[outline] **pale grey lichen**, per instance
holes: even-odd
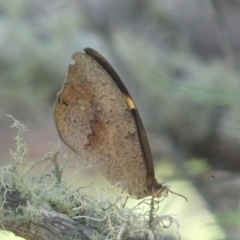
[[[179,225],[175,218],[171,215],[165,215],[161,216],[157,213],[158,207],[163,199],[158,199],[152,200],[148,198],[141,201],[134,207],[128,208],[123,206],[126,199],[130,195],[114,193],[115,188],[109,191],[101,190],[97,199],[91,197],[84,193],[84,187],[74,191],[70,184],[69,180],[80,173],[81,168],[76,169],[76,172],[70,176],[63,178],[63,173],[65,165],[68,160],[67,154],[64,157],[64,164],[60,166],[56,158],[60,152],[58,146],[52,146],[49,152],[44,155],[42,159],[34,160],[30,163],[25,160],[28,153],[28,147],[23,137],[24,133],[28,128],[12,117],[14,121],[12,127],[17,128],[16,145],[10,152],[13,159],[13,164],[0,167],[0,174],[1,186],[4,190],[4,194],[0,199],[0,219],[9,220],[16,222],[29,222],[33,217],[35,221],[42,216],[52,216],[52,211],[47,209],[53,208],[57,211],[66,214],[74,219],[84,219],[86,224],[96,230],[92,236],[92,240],[103,239],[115,240],[130,237],[148,237],[148,239],[159,239],[164,229],[170,227],[174,222],[178,229]],[[6,194],[10,191],[18,191],[26,204],[18,206],[15,212],[6,208]],[[41,165],[41,170],[37,175],[32,173],[34,167]]]

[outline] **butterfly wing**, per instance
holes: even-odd
[[[113,79],[113,78],[93,57],[83,53],[78,52],[73,55],[74,64],[69,66],[67,76],[61,90],[58,94],[55,104],[54,119],[59,134],[64,143],[86,161],[112,184],[121,183],[123,189],[128,189],[129,193],[138,197],[143,197],[149,194],[149,180],[155,177],[152,162],[147,164],[145,160],[143,144],[140,139],[147,141],[146,135],[140,118],[136,108],[132,113],[132,108],[129,107],[131,98],[127,91],[130,102],[128,104],[121,88]],[[150,169],[153,175],[149,178],[148,169]],[[147,144],[148,154],[152,154]],[[140,127],[137,127],[136,122],[140,123]]]

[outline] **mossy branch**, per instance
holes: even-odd
[[[4,215],[1,222],[1,225],[4,226],[4,229],[12,232],[16,235],[24,238],[28,240],[56,240],[77,239],[81,240],[90,239],[94,234],[94,230],[80,222],[72,219],[66,214],[63,214],[55,210],[51,207],[45,203],[37,209],[31,206],[30,200],[28,201],[22,198],[20,192],[16,191],[6,191],[1,187],[0,195],[6,194],[6,203],[4,207]]]
[[[90,239],[96,240],[105,239],[155,239],[159,239],[165,227],[169,227],[166,222],[170,224],[174,222],[178,226],[176,221],[171,215],[158,216],[155,210],[149,214],[149,211],[142,211],[142,205],[147,206],[146,199],[136,206],[132,208],[124,208],[121,203],[125,200],[127,194],[116,194],[111,197],[105,192],[101,193],[98,200],[96,200],[86,195],[83,191],[84,187],[74,191],[68,183],[69,176],[67,180],[61,176],[65,166],[60,166],[57,160],[59,150],[55,147],[41,159],[28,164],[25,161],[25,157],[28,152],[27,145],[23,137],[26,127],[14,119],[14,123],[12,126],[18,128],[18,134],[16,138],[16,148],[10,151],[13,158],[13,164],[0,167],[0,222],[2,229],[10,231],[28,240],[62,240],[79,239],[77,240]],[[32,176],[32,169],[39,164],[43,165],[39,174]],[[151,217],[151,225],[148,224]],[[159,206],[159,201],[155,203]]]

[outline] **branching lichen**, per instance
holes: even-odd
[[[157,212],[159,204],[164,199],[151,200],[151,198],[144,199],[134,207],[130,208],[124,207],[122,203],[130,196],[126,194],[116,194],[113,189],[109,192],[101,190],[97,200],[90,197],[84,193],[84,188],[73,190],[69,183],[69,179],[79,174],[80,169],[77,169],[73,175],[63,179],[62,174],[66,163],[68,160],[67,156],[64,157],[64,164],[60,165],[57,160],[59,152],[59,147],[53,146],[49,153],[47,153],[40,159],[27,163],[25,158],[28,152],[28,147],[24,140],[23,135],[27,128],[18,121],[13,118],[14,123],[11,127],[16,127],[18,131],[15,148],[10,150],[13,160],[13,165],[0,167],[0,174],[1,186],[5,193],[0,198],[0,224],[7,220],[14,222],[23,222],[27,223],[32,220],[41,219],[42,216],[52,216],[52,211],[47,209],[51,207],[58,212],[66,214],[77,222],[79,219],[84,220],[85,224],[92,227],[94,233],[91,239],[123,239],[127,237],[141,237],[151,239],[155,239],[156,236],[161,236],[163,229],[169,227],[174,223],[179,227],[178,222],[170,215],[159,216]],[[19,191],[22,200],[13,212],[9,207],[6,196],[10,192],[14,192]],[[38,175],[32,173],[33,168],[41,164],[42,168]]]

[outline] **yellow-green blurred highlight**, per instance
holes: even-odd
[[[1,231],[0,234],[0,239],[3,240],[25,240],[23,238],[17,237],[13,234],[9,232],[5,231]]]

